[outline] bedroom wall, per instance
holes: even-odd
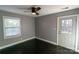
[[[65,16],[72,15],[79,14],[79,9],[75,9],[71,10],[62,12],[56,13],[49,15],[37,17],[35,19],[36,29],[35,27],[36,31],[36,37],[38,37],[52,42],[57,43],[57,33],[56,35],[57,31],[56,33],[57,21],[57,17],[60,16]]]
[[[35,23],[34,25],[35,22],[33,17],[21,15],[13,13],[2,11],[0,11],[0,46],[8,45],[9,44],[19,41],[27,39],[33,37],[35,37]],[[3,28],[3,16],[6,16],[17,17],[21,18],[21,29],[22,31],[21,30],[22,34],[21,37],[12,38],[8,39],[4,39]],[[21,38],[22,38],[22,39],[21,40]]]

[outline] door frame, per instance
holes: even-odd
[[[77,50],[78,46],[77,48],[78,44],[78,42],[79,36],[78,38],[79,34],[79,14],[75,14],[77,15],[72,15],[62,16],[58,16],[57,19],[57,45],[59,45],[58,42],[59,37],[58,39],[59,27],[59,22],[60,18],[70,17],[77,16],[77,25],[76,23],[77,26],[76,31],[76,35],[75,40],[76,38],[75,43],[74,50],[78,52],[79,52],[78,48]]]

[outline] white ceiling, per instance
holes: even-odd
[[[50,14],[60,12],[69,10],[77,8],[79,8],[79,5],[36,5],[36,7],[41,7],[41,10],[39,11],[40,15],[39,16],[41,16]],[[0,10],[2,10],[10,12],[19,14],[26,15],[34,17],[39,17],[34,15],[32,15],[30,10],[27,9],[30,8],[34,5],[0,5]],[[70,7],[67,9],[65,9],[65,7]],[[23,12],[26,11],[28,12]]]

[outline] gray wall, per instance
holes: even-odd
[[[8,12],[2,11],[0,11],[0,46],[1,46],[13,43],[17,41],[20,41],[21,39],[22,36],[22,38],[22,40],[33,37],[35,37],[35,23],[34,25],[35,22],[33,17],[32,17],[21,15],[16,14]],[[21,25],[22,35],[21,37],[14,38],[10,39],[4,39],[3,28],[3,16],[6,16],[17,17],[21,18]]]
[[[57,21],[57,17],[60,16],[64,16],[76,14],[79,14],[79,9],[73,9],[73,10],[62,12],[49,15],[38,17],[35,18],[36,30],[36,35],[37,37],[45,39],[53,42],[57,43],[57,33],[56,35],[57,31],[56,33]]]

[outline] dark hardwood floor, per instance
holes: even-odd
[[[34,39],[20,44],[18,44],[13,46],[0,50],[0,54],[78,54],[78,53],[70,49],[69,49],[62,47],[54,45],[48,43],[37,39]]]
[[[36,41],[37,45],[37,53],[40,54],[78,54],[78,53],[70,49],[69,49],[59,46],[51,44],[48,43],[40,40],[38,40]]]

